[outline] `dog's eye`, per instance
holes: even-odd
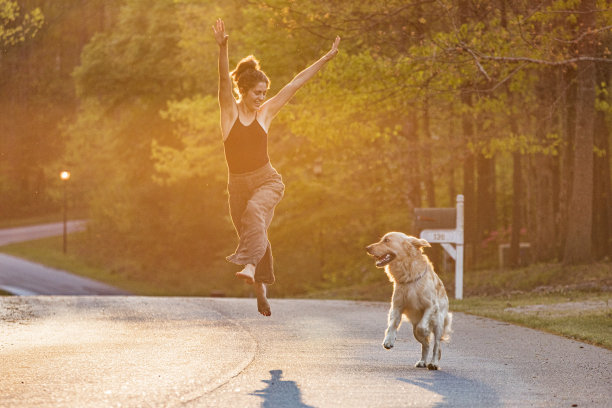
[[[390,241],[389,238],[384,238],[383,241],[385,243],[389,242]]]

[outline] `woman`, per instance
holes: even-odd
[[[259,313],[270,317],[271,311],[266,296],[266,284],[274,284],[273,259],[267,233],[275,208],[284,194],[284,185],[280,176],[270,164],[267,149],[267,134],[272,120],[297,91],[337,54],[340,37],[336,38],[330,51],[313,64],[301,72],[273,97],[264,102],[270,81],[260,69],[257,61],[251,56],[244,58],[230,75],[229,69],[227,39],[224,22],[219,18],[213,28],[214,36],[219,46],[219,88],[218,93],[222,134],[229,173],[228,184],[230,214],[239,238],[239,243],[235,253],[227,257],[228,261],[243,266],[242,270],[236,273],[237,277],[254,286]],[[235,99],[232,93],[232,81],[239,98]]]

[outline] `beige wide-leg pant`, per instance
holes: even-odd
[[[267,232],[273,217],[275,208],[283,196],[285,187],[279,174],[269,163],[259,169],[251,172],[240,174],[229,173],[228,180],[229,204],[231,218],[239,238],[239,243],[234,253],[226,258],[230,262],[240,265],[252,264],[256,266],[255,281],[267,284],[273,284],[275,280],[271,247],[268,239]]]

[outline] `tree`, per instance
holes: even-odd
[[[573,159],[573,177],[568,212],[568,227],[563,260],[567,263],[572,264],[590,261],[592,256],[593,185],[593,164],[596,80],[595,62],[587,59],[577,62],[577,75],[576,126]],[[577,42],[577,50],[579,55],[592,56],[596,50],[596,38],[591,33],[597,29],[596,22],[596,15],[597,5],[595,0],[581,0],[578,12],[578,23],[583,39]]]

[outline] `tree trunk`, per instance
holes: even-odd
[[[420,153],[418,148],[419,144],[418,125],[418,120],[417,116],[414,112],[409,119],[407,116],[402,122],[402,127],[401,134],[403,138],[409,141],[410,151],[405,154],[404,162],[406,178],[406,182],[404,190],[404,200],[410,208],[417,208],[422,206],[421,186]]]
[[[535,217],[531,232],[532,242],[531,242],[535,261],[540,262],[545,262],[555,260],[557,253],[556,249],[555,236],[554,209],[553,204],[553,163],[554,159],[552,156],[539,153],[531,156],[532,164],[532,204]]]
[[[563,260],[565,264],[574,264],[592,261],[592,227],[593,205],[593,158],[594,136],[596,71],[594,61],[580,61],[578,64],[577,79],[576,124],[575,141],[573,155],[574,159],[573,174],[573,180],[568,210],[568,227]],[[596,0],[583,0],[580,5],[579,23],[585,32],[594,29]],[[579,44],[579,55],[592,55],[594,36],[589,36]]]
[[[455,183],[455,170],[453,165],[451,163],[450,167],[449,165],[447,170],[448,184],[448,202],[452,204],[453,206],[456,201],[457,191]]]
[[[463,145],[464,153],[463,173],[464,217],[464,225],[465,255],[464,261],[466,269],[477,263],[476,243],[477,239],[476,235],[477,231],[477,218],[475,174],[475,158],[468,145],[474,139],[474,125],[472,113],[470,111],[472,104],[472,95],[464,90],[461,94],[461,103],[466,109],[462,116]],[[467,23],[470,17],[471,11],[470,0],[459,0],[456,9],[458,13],[458,19],[461,24]],[[471,84],[466,84],[467,88]]]
[[[520,265],[520,241],[521,219],[521,206],[523,194],[521,168],[522,170],[522,155],[519,151],[513,153],[513,195],[512,212],[511,235],[509,254],[509,267],[516,267]]]
[[[425,138],[425,142],[422,149],[424,162],[428,165],[424,166],[425,176],[425,187],[428,206],[436,208],[435,187],[433,169],[431,150],[432,137],[430,128],[429,105],[427,100],[425,99],[423,119],[423,131]]]
[[[560,95],[562,107],[560,110],[560,122],[562,126],[561,130],[565,147],[562,151],[559,159],[561,170],[561,178],[559,186],[559,210],[557,214],[558,218],[558,239],[557,244],[559,248],[559,258],[563,259],[568,230],[569,202],[573,178],[573,147],[575,143],[576,119],[576,73],[574,69],[569,68],[566,72],[562,74],[558,84],[558,94]]]
[[[522,154],[520,149],[512,153],[513,173],[513,177],[512,181],[513,189],[512,215],[511,228],[511,237],[508,262],[510,267],[516,267],[520,265],[520,232],[522,227],[521,212],[522,204],[524,199],[523,194],[522,161]],[[510,116],[510,127],[512,135],[518,135],[518,127],[516,117]]]
[[[606,112],[601,110],[596,113],[595,130],[595,144],[598,151],[603,153],[595,153],[594,158],[594,186],[593,203],[594,207],[593,216],[593,256],[597,259],[602,259],[608,256],[612,256],[612,194],[610,160],[610,154],[611,154],[609,141],[610,135],[609,129],[606,123]],[[597,83],[609,83],[610,73],[611,70],[603,64],[597,67]],[[606,101],[603,92],[599,97],[602,101]]]
[[[552,154],[539,152],[532,155],[532,169],[531,173],[533,191],[531,195],[533,200],[532,205],[535,217],[531,230],[531,245],[536,262],[547,262],[557,258],[557,254],[554,197],[555,192],[554,183],[555,159]],[[552,125],[551,121],[545,118],[551,118],[548,109],[554,99],[549,90],[555,78],[551,75],[545,75],[537,86],[536,91],[538,106],[536,113],[535,135],[540,144],[544,146],[547,144],[547,135]]]
[[[466,247],[466,252],[465,263],[476,264],[476,230],[477,222],[476,211],[475,178],[475,160],[474,155],[469,149],[468,144],[473,138],[474,128],[473,119],[470,113],[465,113],[462,117],[462,125],[464,144],[463,183],[464,207],[464,235]],[[463,93],[461,97],[463,105],[471,106],[471,98],[469,94]]]
[[[520,234],[522,226],[521,208],[524,199],[523,195],[522,160],[522,154],[519,148],[518,150],[513,152],[512,156],[513,172],[512,186],[513,186],[512,216],[511,227],[511,234],[508,263],[510,267],[518,267],[520,264]],[[506,4],[506,0],[500,0],[501,26],[507,28]],[[510,130],[513,135],[518,135],[518,131],[517,118],[511,114],[510,118]],[[513,105],[513,98],[511,92],[507,86],[506,89],[510,98],[510,104]]]
[[[477,220],[477,238],[479,241],[496,229],[496,218],[495,177],[495,159],[486,157],[482,154],[478,154],[476,159],[477,173],[477,211],[478,215]]]

